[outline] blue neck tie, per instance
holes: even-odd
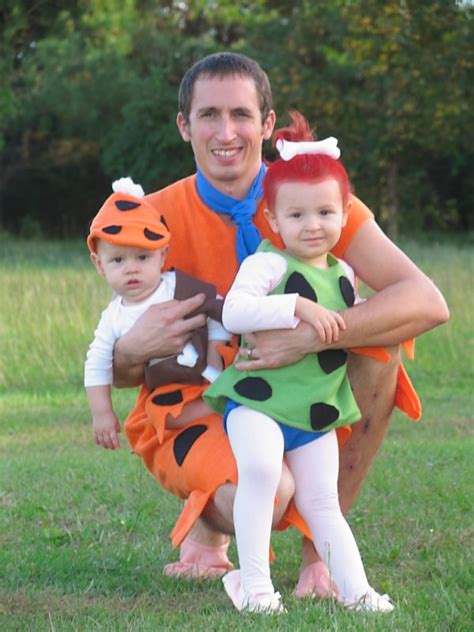
[[[237,227],[236,246],[236,251],[239,264],[249,255],[254,253],[262,240],[262,236],[252,221],[257,209],[258,202],[263,196],[262,182],[267,168],[262,164],[259,172],[253,182],[245,199],[239,200],[224,194],[215,188],[205,177],[198,168],[197,174],[196,185],[199,196],[209,208],[217,213],[227,215]]]

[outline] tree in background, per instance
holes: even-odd
[[[89,219],[110,189],[110,180],[129,174],[151,191],[194,170],[190,149],[182,143],[175,126],[177,91],[182,74],[196,59],[216,50],[230,49],[253,55],[269,73],[279,114],[295,106],[318,125],[319,135],[338,135],[358,194],[378,213],[378,219],[395,236],[400,223],[411,228],[450,227],[469,228],[469,214],[474,201],[469,166],[474,155],[468,132],[474,127],[468,101],[472,90],[472,10],[452,0],[419,2],[404,0],[337,0],[327,3],[258,0],[253,2],[209,1],[104,0],[45,3],[7,0],[0,14],[1,73],[4,81],[0,88],[0,226],[26,233],[42,230],[57,235],[85,233]]]
[[[345,159],[360,195],[379,213],[378,217],[393,237],[397,235],[400,221],[414,228],[461,226],[467,228],[469,215],[474,204],[470,170],[474,153],[468,131],[473,129],[472,94],[474,60],[472,55],[473,11],[459,7],[455,2],[364,1],[335,0],[331,3],[277,2],[279,14],[272,23],[266,24],[260,56],[269,60],[278,112],[295,106],[317,123],[320,136],[331,134],[340,137]]]

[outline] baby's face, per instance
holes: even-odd
[[[331,178],[314,183],[310,182],[286,182],[280,185],[276,194],[274,207],[273,211],[267,211],[266,216],[274,232],[279,233],[285,245],[286,251],[293,256],[318,267],[326,265],[327,254],[335,245],[339,239],[342,229],[346,221],[346,210],[344,206],[339,185],[336,180]]]
[[[98,271],[104,277],[114,292],[122,296],[124,304],[137,303],[147,299],[160,284],[162,271],[167,251],[166,247],[161,249],[149,250],[141,248],[111,244],[99,239],[97,246],[97,254],[92,256],[92,260]]]

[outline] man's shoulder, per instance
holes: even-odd
[[[157,207],[162,205],[163,203],[172,202],[176,204],[180,202],[180,200],[185,200],[196,195],[195,184],[195,175],[191,175],[177,181],[169,185],[146,196],[146,200],[153,206]]]

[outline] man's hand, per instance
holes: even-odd
[[[95,443],[104,448],[114,450],[120,448],[119,434],[121,430],[119,421],[113,410],[111,410],[97,415],[93,415],[93,434]]]
[[[242,348],[238,351],[242,359],[237,361],[236,368],[243,371],[257,370],[267,368],[276,368],[292,364],[303,358],[307,353],[321,351],[327,347],[320,339],[315,329],[304,322],[300,322],[296,329],[289,329],[265,331],[245,335],[246,341],[253,350],[249,359],[248,348]]]
[[[343,318],[339,313],[332,311],[321,305],[303,297],[298,297],[296,302],[295,315],[301,320],[313,326],[318,334],[321,341],[325,343],[330,344],[338,340],[340,330],[345,330],[346,326]]]
[[[173,300],[159,304],[150,306],[144,314],[138,318],[133,327],[117,341],[114,350],[114,385],[119,386],[135,386],[142,382],[145,363],[150,359],[178,355],[189,340],[196,329],[204,325],[207,317],[203,314],[185,318],[202,305],[205,299],[205,295],[201,293],[183,301]]]

